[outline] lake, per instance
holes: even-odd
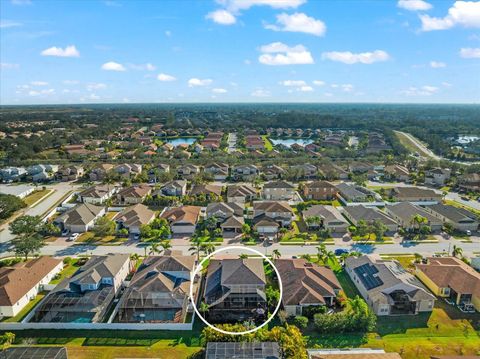
[[[293,144],[297,144],[303,146],[313,143],[313,140],[305,139],[270,139],[274,146],[279,144],[283,145],[287,147],[291,147]]]
[[[177,146],[184,144],[191,145],[197,141],[197,138],[188,137],[190,138],[184,137],[179,137],[181,138],[176,138],[167,140],[164,142],[169,143],[176,147]]]

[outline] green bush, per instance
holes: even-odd
[[[303,316],[296,316],[293,320],[293,324],[302,329],[305,329],[308,325],[309,320],[307,317]]]
[[[327,307],[323,305],[321,306],[313,306],[303,307],[302,310],[302,314],[306,317],[310,319],[311,319],[315,316],[314,315],[319,313],[321,314],[326,313],[327,309]]]
[[[70,257],[65,257],[63,260],[63,264],[66,265],[68,265],[72,262],[72,258]]]

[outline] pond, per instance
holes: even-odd
[[[176,147],[177,146],[184,144],[191,145],[197,141],[197,138],[191,137],[180,137],[178,138],[168,139],[164,142],[169,143]]]
[[[287,147],[291,147],[293,144],[297,144],[303,146],[313,143],[313,140],[307,139],[270,139],[274,146],[279,144],[283,145]]]

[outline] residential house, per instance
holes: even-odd
[[[480,312],[480,273],[458,258],[452,257],[433,257],[427,259],[427,264],[416,264],[415,274],[435,295],[445,298],[452,303],[467,311],[474,309]]]
[[[240,233],[242,229],[244,222],[245,224],[243,215],[244,211],[244,204],[239,202],[230,202],[228,203],[218,202],[208,204],[206,211],[206,218],[215,217],[219,226],[225,232],[236,233]]]
[[[262,137],[258,135],[254,134],[250,135],[245,136],[245,138],[246,148],[250,150],[263,150],[265,147],[265,143]]]
[[[214,196],[220,197],[222,193],[223,188],[221,185],[209,184],[195,184],[194,186],[193,184],[191,191],[190,190],[190,195],[195,196],[202,195],[209,196],[216,195]]]
[[[375,207],[367,207],[363,205],[356,206],[349,206],[343,208],[343,214],[353,225],[357,226],[360,220],[365,221],[368,225],[372,224],[376,220],[381,221],[387,228],[387,232],[396,232],[398,229],[398,223],[392,218],[377,208]]]
[[[100,204],[104,203],[114,195],[117,190],[115,186],[111,185],[97,185],[88,188],[82,191],[78,195],[78,199],[80,202],[94,204]]]
[[[114,321],[125,323],[183,323],[191,306],[189,299],[191,274],[195,267],[195,257],[171,252],[161,256],[149,256],[144,260],[131,279],[120,300],[119,309]],[[197,284],[195,281],[193,293],[196,298]]]
[[[232,176],[234,180],[239,181],[251,181],[259,175],[259,170],[257,166],[253,165],[238,165],[233,168],[233,171]]]
[[[341,167],[334,164],[325,164],[323,165],[319,165],[318,168],[318,172],[321,176],[323,178],[331,180],[333,179],[348,180],[349,178],[349,172]]]
[[[170,172],[170,165],[166,164],[158,164],[150,169],[149,168],[148,175],[148,179],[150,183],[157,183],[159,175]]]
[[[336,349],[308,349],[307,351],[309,359],[402,359],[400,354],[391,352],[387,353],[382,349],[358,348],[344,348],[340,349],[334,348]],[[453,358],[443,358],[446,359],[455,359]],[[430,358],[433,359],[438,359],[436,358]]]
[[[209,321],[216,322],[227,322],[231,321],[240,322],[251,319],[265,318],[266,312],[266,298],[265,291],[266,279],[262,260],[258,258],[250,258],[246,259],[211,259],[208,266],[204,294],[204,302],[210,307],[206,314]]]
[[[244,203],[252,200],[257,197],[257,192],[255,188],[247,184],[242,185],[229,185],[227,188],[227,202],[235,202]]]
[[[173,208],[165,210],[161,215],[161,217],[166,219],[169,222],[172,233],[175,234],[190,235],[194,233],[199,220],[200,216],[201,207],[193,206],[183,206],[181,207]]]
[[[122,211],[115,217],[115,221],[117,224],[119,229],[126,228],[129,232],[129,234],[140,234],[140,229],[142,225],[148,224],[154,220],[156,216],[155,212],[149,209],[144,205],[139,203],[126,208]]]
[[[262,174],[265,179],[270,181],[271,180],[280,179],[285,175],[286,171],[286,170],[279,166],[275,165],[269,165],[262,168]]]
[[[24,262],[20,262],[12,266],[7,266],[0,268],[0,317],[12,317],[17,315],[32,300],[43,290],[43,286],[49,283],[63,268],[63,261],[49,256],[42,256]]]
[[[277,234],[279,227],[290,227],[291,224],[295,216],[293,210],[287,202],[281,201],[260,201],[253,203],[253,215],[254,229],[259,233],[268,235]]]
[[[121,176],[122,177],[132,177],[137,175],[141,173],[142,171],[142,165],[138,164],[128,164],[124,163],[126,164],[121,164],[117,166],[114,168],[114,172]]]
[[[452,225],[453,229],[464,232],[469,231],[477,231],[479,227],[479,220],[476,214],[465,209],[448,205],[440,204],[441,203],[430,206],[426,206],[425,210],[441,220],[444,223],[448,223]]]
[[[127,204],[127,205],[132,204],[142,203],[145,199],[152,191],[152,187],[147,185],[134,185],[129,187],[122,189],[116,194],[117,202],[122,205]]]
[[[22,167],[9,167],[1,169],[0,170],[0,178],[3,182],[7,182],[7,183],[21,180],[27,173],[26,169]]]
[[[338,192],[337,187],[331,183],[327,181],[312,181],[314,182],[305,183],[303,189],[303,194],[305,199],[310,200],[320,200],[318,201],[327,200],[331,200],[335,199]]]
[[[314,306],[333,306],[335,299],[342,288],[332,269],[309,262],[304,259],[297,259],[279,259],[275,260],[275,266],[279,272],[283,287],[282,303],[288,315],[293,316],[304,315],[303,309]]]
[[[458,184],[459,188],[461,191],[470,192],[480,192],[480,173],[470,173],[462,175],[458,179]]]
[[[124,280],[131,270],[130,254],[110,254],[100,256],[95,254],[81,267],[75,273],[72,277],[65,279],[48,294],[36,309],[31,321],[40,322],[63,323],[67,322],[76,323],[94,323],[103,321],[114,299],[119,292]]]
[[[64,166],[60,168],[56,175],[59,180],[62,181],[74,181],[84,176],[84,170],[82,166],[78,166],[74,165],[72,166]]]
[[[195,165],[190,164],[186,164],[181,166],[177,168],[177,174],[180,179],[191,179],[196,175],[200,173],[200,167]]]
[[[425,171],[425,184],[429,185],[438,186],[445,186],[446,182],[450,179],[451,174],[451,170],[450,169],[446,169],[440,168],[437,168],[439,167],[428,170]]]
[[[345,261],[345,269],[352,281],[374,313],[378,316],[395,315],[413,315],[425,312],[431,312],[434,306],[435,298],[422,284],[421,282],[403,268],[397,260],[383,260],[378,257],[364,255],[360,257],[348,257]]]
[[[82,233],[87,231],[94,227],[96,220],[101,217],[105,214],[105,208],[101,206],[97,206],[90,203],[82,203],[68,210],[64,213],[54,219],[53,223],[58,226],[63,230],[67,230],[74,233]]]
[[[41,346],[19,346],[11,347],[7,348],[2,351],[2,355],[4,359],[33,359],[42,358],[49,359],[68,359],[68,353],[66,347],[56,346],[49,346],[43,345]]]
[[[294,199],[295,193],[295,186],[286,181],[280,180],[278,181],[268,182],[264,184],[263,189],[263,198],[267,200],[284,200],[289,201]]]
[[[379,199],[379,195],[373,191],[361,186],[351,183],[347,183],[343,182],[335,186],[337,187],[339,199],[345,202],[369,202],[374,200]]]
[[[422,188],[416,187],[393,187],[389,193],[389,197],[396,201],[403,202],[431,202],[436,203],[441,202],[443,197],[441,193],[438,193],[431,189]]]
[[[318,168],[314,165],[307,163],[306,164],[302,164],[291,166],[290,167],[293,171],[297,171],[299,174],[299,178],[310,179],[316,178],[318,175]]]
[[[98,165],[90,171],[89,177],[91,181],[103,181],[106,177],[109,172],[113,170],[114,166],[111,164],[101,164],[99,165]]]
[[[22,199],[23,198],[27,197],[29,194],[33,193],[36,189],[36,187],[29,185],[19,184],[15,184],[17,185],[0,185],[0,193],[2,194],[6,194],[15,196]]]
[[[58,165],[34,165],[27,168],[27,172],[28,176],[30,176],[33,182],[41,182],[49,180],[53,178],[58,171],[59,167]]]
[[[384,175],[385,179],[389,180],[394,181],[408,182],[410,179],[410,174],[409,170],[405,167],[401,165],[396,164],[394,165],[389,165],[385,166],[384,171]]]
[[[187,189],[187,181],[183,180],[173,180],[163,185],[160,190],[160,193],[165,196],[182,196],[186,195]]]
[[[213,163],[204,167],[204,172],[209,174],[212,175],[213,179],[217,181],[222,181],[226,180],[229,176],[229,168],[228,164],[222,163]]]
[[[346,233],[348,230],[349,224],[348,222],[335,207],[327,205],[313,205],[302,212],[303,219],[305,220],[306,224],[309,229],[322,228],[326,230],[329,230],[333,233]],[[317,222],[308,223],[307,218],[319,218],[318,224]]]
[[[433,232],[437,232],[441,230],[443,225],[442,220],[441,220],[430,213],[426,210],[419,206],[408,202],[399,202],[401,203],[387,204],[385,207],[385,212],[393,218],[402,227],[407,230],[413,230],[417,229],[418,225],[413,219],[418,215],[426,219],[426,223],[423,225],[428,225]]]

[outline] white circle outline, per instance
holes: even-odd
[[[242,335],[249,334],[255,332],[263,327],[269,323],[277,313],[280,308],[283,295],[283,286],[280,275],[277,269],[271,260],[265,255],[258,251],[252,248],[239,246],[231,246],[227,247],[219,248],[202,259],[193,272],[191,272],[189,292],[189,296],[194,310],[198,317],[209,327],[223,334],[232,335]],[[196,305],[193,295],[193,289],[194,279],[202,267],[205,261],[212,257],[214,255],[232,249],[245,250],[250,251],[260,256],[264,259],[272,266],[276,273],[278,280],[280,293],[278,302],[276,307],[274,311],[270,316],[264,323],[259,326],[249,330],[241,332],[234,332],[226,331],[222,329],[216,327],[208,322],[200,313]]]

